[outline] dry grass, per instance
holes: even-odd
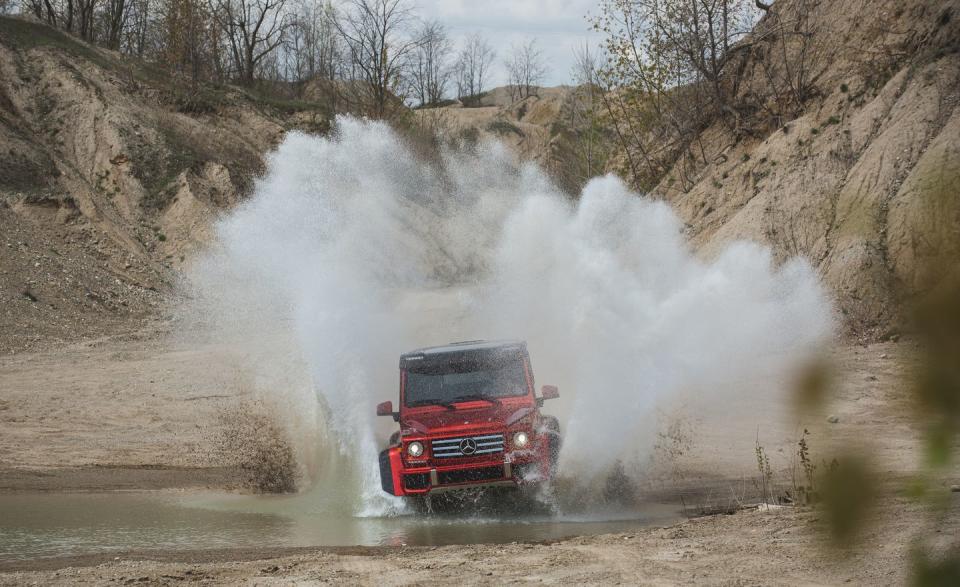
[[[297,490],[297,469],[292,447],[281,427],[277,425],[276,417],[263,404],[247,403],[239,407],[222,413],[223,432],[218,440],[219,449],[224,452],[227,460],[234,460],[246,473],[246,480],[248,488],[261,493],[291,493]]]

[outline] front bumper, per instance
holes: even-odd
[[[539,480],[548,476],[548,463],[545,459],[529,458],[516,459],[508,457],[495,461],[448,465],[407,466],[403,463],[401,447],[392,447],[380,453],[380,469],[382,486],[384,491],[396,496],[417,495],[475,487],[518,486]]]

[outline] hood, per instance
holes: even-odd
[[[504,402],[498,406],[482,401],[458,404],[456,409],[450,409],[440,406],[429,406],[408,411],[401,416],[401,429],[406,433],[432,434],[441,432],[446,433],[456,433],[487,430],[491,428],[508,427],[534,412],[534,406],[528,402]]]

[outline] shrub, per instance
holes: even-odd
[[[499,135],[505,135],[511,133],[515,134],[519,136],[524,136],[523,132],[520,128],[506,120],[496,120],[489,123],[486,128],[489,131]]]
[[[773,502],[773,473],[768,456],[757,438],[755,446],[755,454],[759,476],[757,484],[762,496],[763,503],[768,504]]]

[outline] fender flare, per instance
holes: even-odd
[[[559,458],[560,451],[562,447],[562,435],[558,419],[555,416],[541,415],[542,425],[540,433],[547,437],[548,447],[548,454],[551,469],[555,469]]]
[[[404,493],[401,481],[401,472],[403,468],[403,464],[401,458],[401,449],[397,446],[393,446],[382,451],[379,455],[379,461],[381,481],[382,488],[386,493],[397,496],[402,496]]]

